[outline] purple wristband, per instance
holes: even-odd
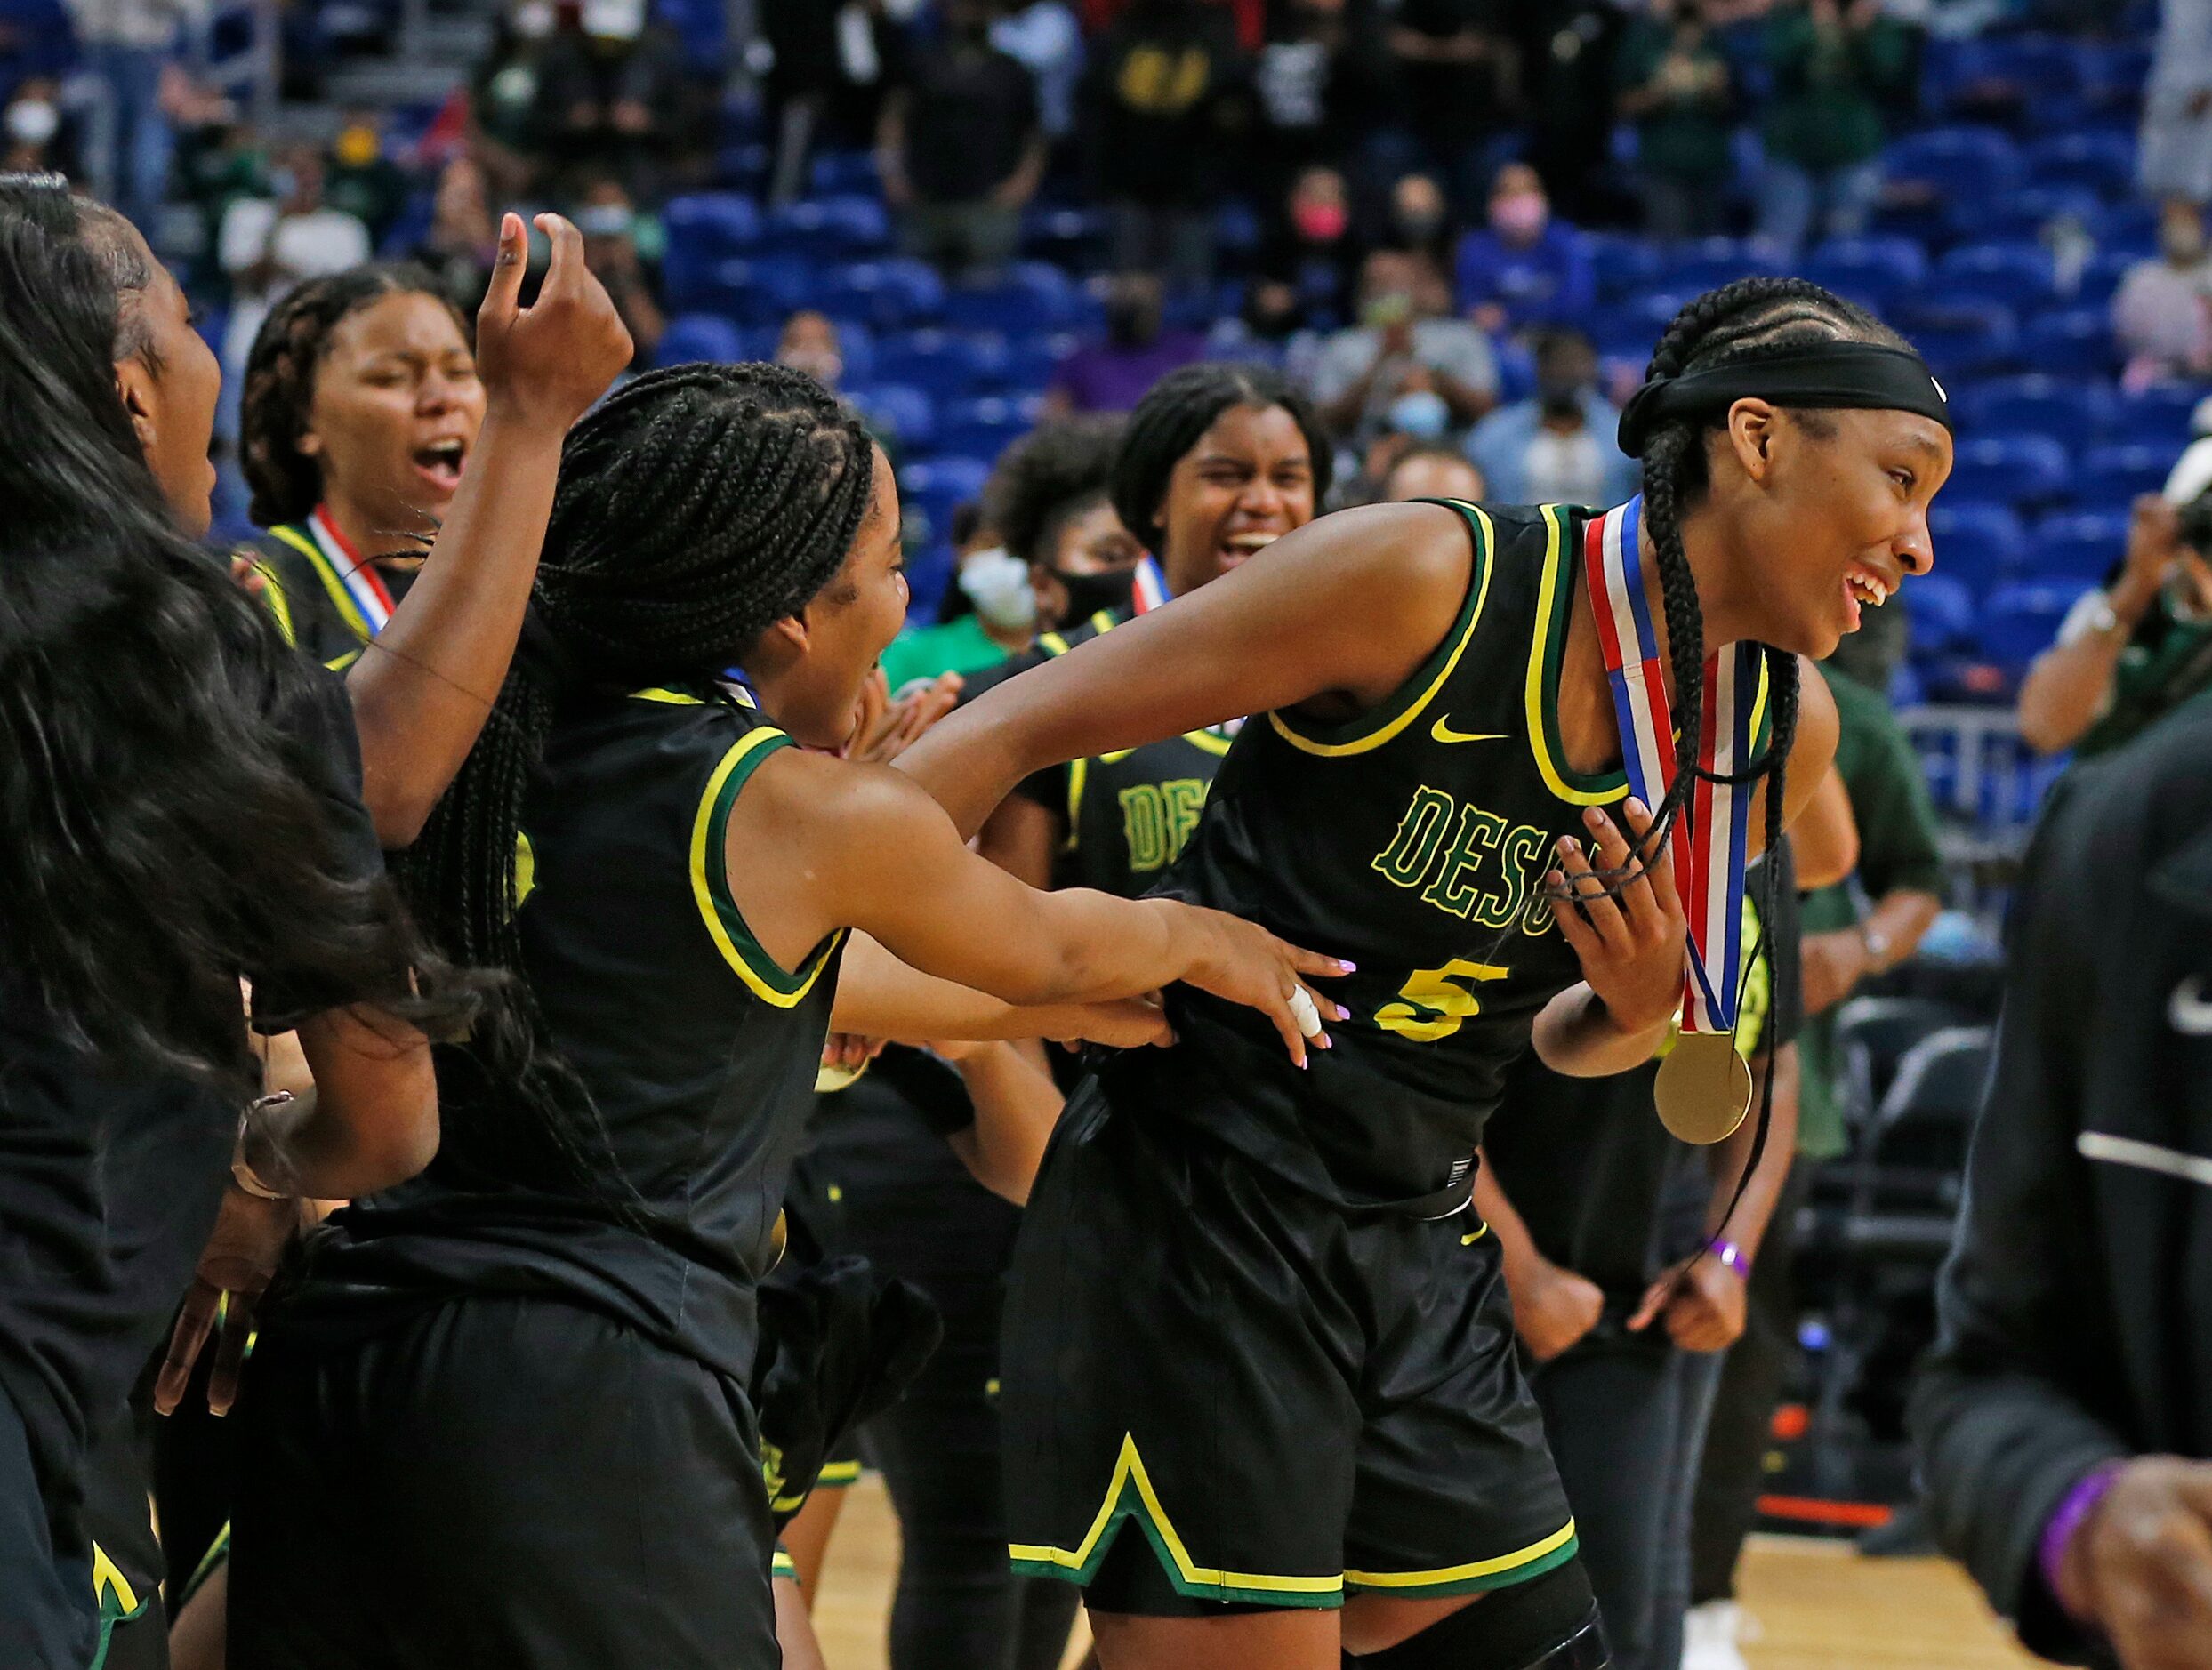
[[[2113,1460],[2091,1470],[2071,1488],[2048,1519],[2038,1544],[2038,1564],[2050,1594],[2064,1607],[2060,1578],[2066,1555],[2074,1538],[2117,1481],[2122,1464]]]
[[[1721,1264],[1741,1280],[1748,1281],[1751,1270],[1751,1259],[1739,1243],[1717,1238],[1707,1244],[1707,1249]]]

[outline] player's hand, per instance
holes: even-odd
[[[586,265],[582,236],[566,217],[540,213],[533,222],[551,239],[551,261],[535,301],[527,310],[519,304],[527,261],[527,235],[519,214],[503,215],[494,274],[477,318],[477,360],[489,409],[562,434],[595,403],[631,360],[635,346],[604,286]]]
[[[873,672],[864,689],[857,722],[843,757],[858,763],[889,764],[956,706],[964,681],[959,673],[946,672],[935,679],[905,688],[895,700],[888,695],[884,673],[879,668]]]
[[[856,1034],[833,1032],[826,1037],[820,1057],[821,1068],[857,1075],[870,1064],[884,1048],[887,1040],[865,1037]]]
[[[2111,598],[2115,614],[2131,630],[2155,601],[2184,551],[2177,510],[2158,494],[2139,495],[2133,507],[2128,542],[2121,574],[2111,588]]]
[[[1223,912],[1164,900],[1146,902],[1170,913],[1171,931],[1182,935],[1186,953],[1179,979],[1217,996],[1261,1010],[1276,1027],[1294,1064],[1302,1069],[1307,1065],[1307,1046],[1327,1049],[1332,1044],[1322,1023],[1349,1018],[1349,1011],[1312,991],[1311,980],[1338,977],[1355,971],[1353,964],[1292,946],[1255,925]]]
[[[2075,1615],[2093,1619],[2109,1638],[2126,1670],[2197,1670],[2212,1662],[2212,1463],[2156,1455],[2131,1460],[2073,1538],[2062,1564],[2060,1598]]]
[[[1170,1046],[1176,1039],[1157,996],[1081,1005],[1081,1029],[1052,1040],[1066,1045],[1087,1042],[1119,1048]]]
[[[1538,1257],[1509,1277],[1507,1284],[1517,1333],[1532,1356],[1539,1361],[1549,1361],[1582,1338],[1597,1324],[1604,1308],[1604,1292],[1587,1277]]]
[[[1683,993],[1687,925],[1672,872],[1670,842],[1662,843],[1647,865],[1635,864],[1635,873],[1609,886],[1597,877],[1583,843],[1564,837],[1558,846],[1559,867],[1547,875],[1561,930],[1577,953],[1588,985],[1605,1003],[1607,1014],[1621,1032],[1631,1035],[1661,1026],[1676,1013]],[[1632,866],[1629,839],[1602,808],[1592,807],[1584,813],[1598,869],[1617,873]],[[1629,834],[1641,840],[1652,823],[1643,802],[1631,797],[1621,807]]]
[[[1746,1281],[1717,1258],[1702,1253],[1671,1267],[1653,1281],[1627,1326],[1632,1331],[1640,1331],[1661,1318],[1670,1340],[1682,1349],[1703,1353],[1725,1351],[1744,1332],[1749,1313]]]
[[[1848,997],[1870,971],[1870,960],[1865,936],[1855,927],[1805,935],[1799,944],[1803,1009],[1806,1016],[1820,1015]]]
[[[159,1414],[172,1414],[181,1401],[194,1368],[220,1318],[221,1333],[208,1388],[209,1408],[217,1416],[227,1414],[236,1397],[256,1304],[272,1279],[286,1245],[308,1220],[303,1201],[264,1200],[233,1185],[226,1190],[217,1220],[180,1313],[155,1386],[154,1401]]]

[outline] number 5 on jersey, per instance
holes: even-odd
[[[1455,959],[1441,967],[1414,971],[1399,992],[1400,1001],[1386,1005],[1374,1016],[1377,1025],[1421,1042],[1437,1041],[1456,1032],[1466,1020],[1480,1013],[1480,1001],[1471,985],[1508,977],[1506,967]]]

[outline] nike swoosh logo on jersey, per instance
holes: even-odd
[[[1431,734],[1434,739],[1442,743],[1461,743],[1505,739],[1508,733],[1466,733],[1452,729],[1446,717],[1440,716],[1432,726]]]
[[[2192,976],[2175,988],[2169,1004],[2168,1017],[2174,1030],[2185,1035],[2200,1036],[2212,1035],[2212,1001],[2203,995],[2204,982],[2201,976]]]

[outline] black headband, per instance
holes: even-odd
[[[1926,416],[1949,429],[1951,423],[1946,393],[1917,352],[1881,345],[1838,341],[1803,349],[1647,381],[1627,404],[1619,421],[1619,446],[1629,457],[1640,457],[1653,430],[1669,421],[1719,414],[1741,398],[1759,398],[1784,407],[1898,410]]]

